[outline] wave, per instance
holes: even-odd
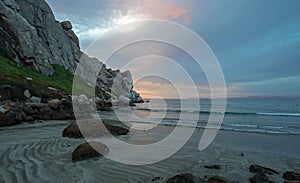
[[[263,113],[247,112],[225,112],[225,114],[232,115],[256,115],[273,116],[287,116],[300,117],[300,113],[267,113],[261,112]],[[193,113],[208,114],[212,113],[219,114],[223,114],[220,112],[202,111],[183,110],[177,109],[171,109],[163,110],[157,109],[139,108],[134,109],[137,110],[143,111],[156,112],[175,112],[182,113],[180,112]]]
[[[300,116],[300,113],[256,113],[259,115],[263,115],[276,116]]]

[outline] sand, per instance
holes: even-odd
[[[248,178],[254,175],[248,171],[250,164],[256,164],[272,168],[278,171],[281,175],[270,176],[271,180],[278,182],[283,182],[282,175],[286,170],[290,170],[300,172],[300,136],[286,135],[270,135],[251,133],[245,133],[229,131],[220,131],[213,143],[208,148],[203,151],[197,151],[199,139],[202,133],[201,129],[196,130],[193,136],[187,144],[178,152],[169,158],[158,163],[144,166],[133,166],[117,163],[103,157],[79,162],[72,162],[71,157],[71,152],[81,143],[85,141],[82,139],[70,139],[61,137],[63,129],[71,122],[68,121],[44,121],[40,123],[30,124],[25,123],[17,126],[0,128],[0,164],[0,182],[154,182],[151,180],[158,176],[155,182],[164,182],[169,178],[177,174],[184,173],[190,173],[200,178],[206,175],[212,176],[217,175],[224,176],[233,180],[241,182],[248,182]],[[126,136],[121,137],[123,140],[138,144],[145,142],[153,142],[165,136],[165,133],[170,132],[173,128],[166,126],[161,126],[155,131],[146,131],[132,132]],[[205,169],[204,165],[216,164],[221,165],[221,170],[216,170]],[[239,155],[243,152],[244,156]]]

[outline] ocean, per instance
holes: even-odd
[[[300,99],[262,99],[260,98],[256,99],[240,98],[238,99],[227,99],[226,110],[222,124],[221,130],[225,130],[245,132],[294,135],[300,135]],[[190,120],[199,115],[197,127],[201,128],[205,128],[207,124],[209,116],[215,114],[211,109],[211,100],[207,99],[200,99],[200,108],[195,100],[196,99],[188,99],[184,100],[172,99],[159,100],[154,99],[147,103],[139,104],[135,107],[131,107],[131,109],[125,108],[115,108],[115,112],[105,112],[101,112],[101,117],[105,118],[109,118],[117,115],[112,115],[112,113],[116,113],[120,120],[130,121],[130,115],[133,114],[139,118],[138,122],[143,123],[143,122],[163,125],[176,126],[180,118],[182,122],[181,125],[187,126],[191,126]]]

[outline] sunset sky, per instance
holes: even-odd
[[[86,3],[79,0],[46,0],[53,10],[57,19],[61,21],[68,20],[72,22],[74,30],[79,37],[83,51],[97,38],[105,37],[107,32],[120,25],[146,19],[159,19],[173,21],[188,27],[204,39],[215,54],[222,66],[227,86],[229,97],[255,95],[291,95],[295,96],[300,94],[300,1],[296,0],[250,0],[237,1],[233,0],[220,1],[210,0],[165,0],[161,1],[153,0],[90,0]],[[194,67],[191,57],[167,45],[162,46],[157,43],[145,43],[141,45],[135,45],[129,50],[123,50],[129,55],[127,59],[133,59],[139,56],[154,54],[161,55],[171,59],[183,66],[192,77],[198,88],[200,97],[209,97],[210,90],[204,75],[199,69]],[[135,88],[146,98],[154,96],[159,96],[169,98],[177,98],[176,92],[168,81],[153,77],[148,77],[136,82]],[[172,74],[173,69],[164,64],[164,58],[155,58],[145,59],[130,69],[134,78],[147,70],[168,72],[179,82],[175,84],[185,89],[184,94],[186,98],[193,97],[189,95],[189,88],[179,74]],[[117,68],[115,64],[106,64],[110,67]],[[115,58],[125,58],[120,53]],[[137,53],[133,53],[134,49]]]

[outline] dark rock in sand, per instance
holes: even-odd
[[[83,136],[76,122],[72,122],[68,127],[63,130],[63,135],[62,135],[63,137],[76,138],[83,138]]]
[[[279,174],[278,172],[270,168],[263,167],[258,165],[251,165],[249,168],[249,172],[254,173],[262,173],[271,175],[275,174]]]
[[[191,174],[185,173],[187,174],[183,174],[177,175],[167,180],[166,183],[195,183],[197,179],[196,177]]]
[[[107,131],[103,128],[103,126],[99,124],[99,122],[90,120],[92,121],[86,121],[80,122],[80,130],[78,124],[75,122],[71,123],[68,127],[64,129],[63,133],[63,137],[76,138],[91,137],[99,137],[107,135]],[[103,121],[104,124],[106,128],[111,134],[116,135],[126,135],[129,131],[129,130],[123,127],[115,125],[109,124],[108,125],[109,121]]]
[[[72,156],[72,160],[75,161],[85,160],[91,158],[97,157],[108,154],[109,152],[109,148],[105,145],[99,142],[91,142],[89,143],[85,143],[80,145],[73,151]]]
[[[207,182],[208,183],[235,183],[235,181],[230,180],[226,178],[219,176],[214,176],[210,178],[209,178]]]
[[[294,181],[300,181],[300,173],[294,172],[292,171],[288,171],[284,173],[283,176],[284,179]]]
[[[109,124],[109,121],[104,121],[104,124],[108,131],[111,131],[109,132],[113,135],[118,135],[116,136],[120,135],[124,135],[128,134],[129,130],[123,127],[118,126]]]
[[[257,174],[250,178],[249,181],[252,183],[269,183],[269,179],[267,175],[263,173],[257,173]]]
[[[219,165],[207,165],[205,166],[204,167],[204,168],[209,169],[218,169],[216,170],[221,169],[221,166]]]

